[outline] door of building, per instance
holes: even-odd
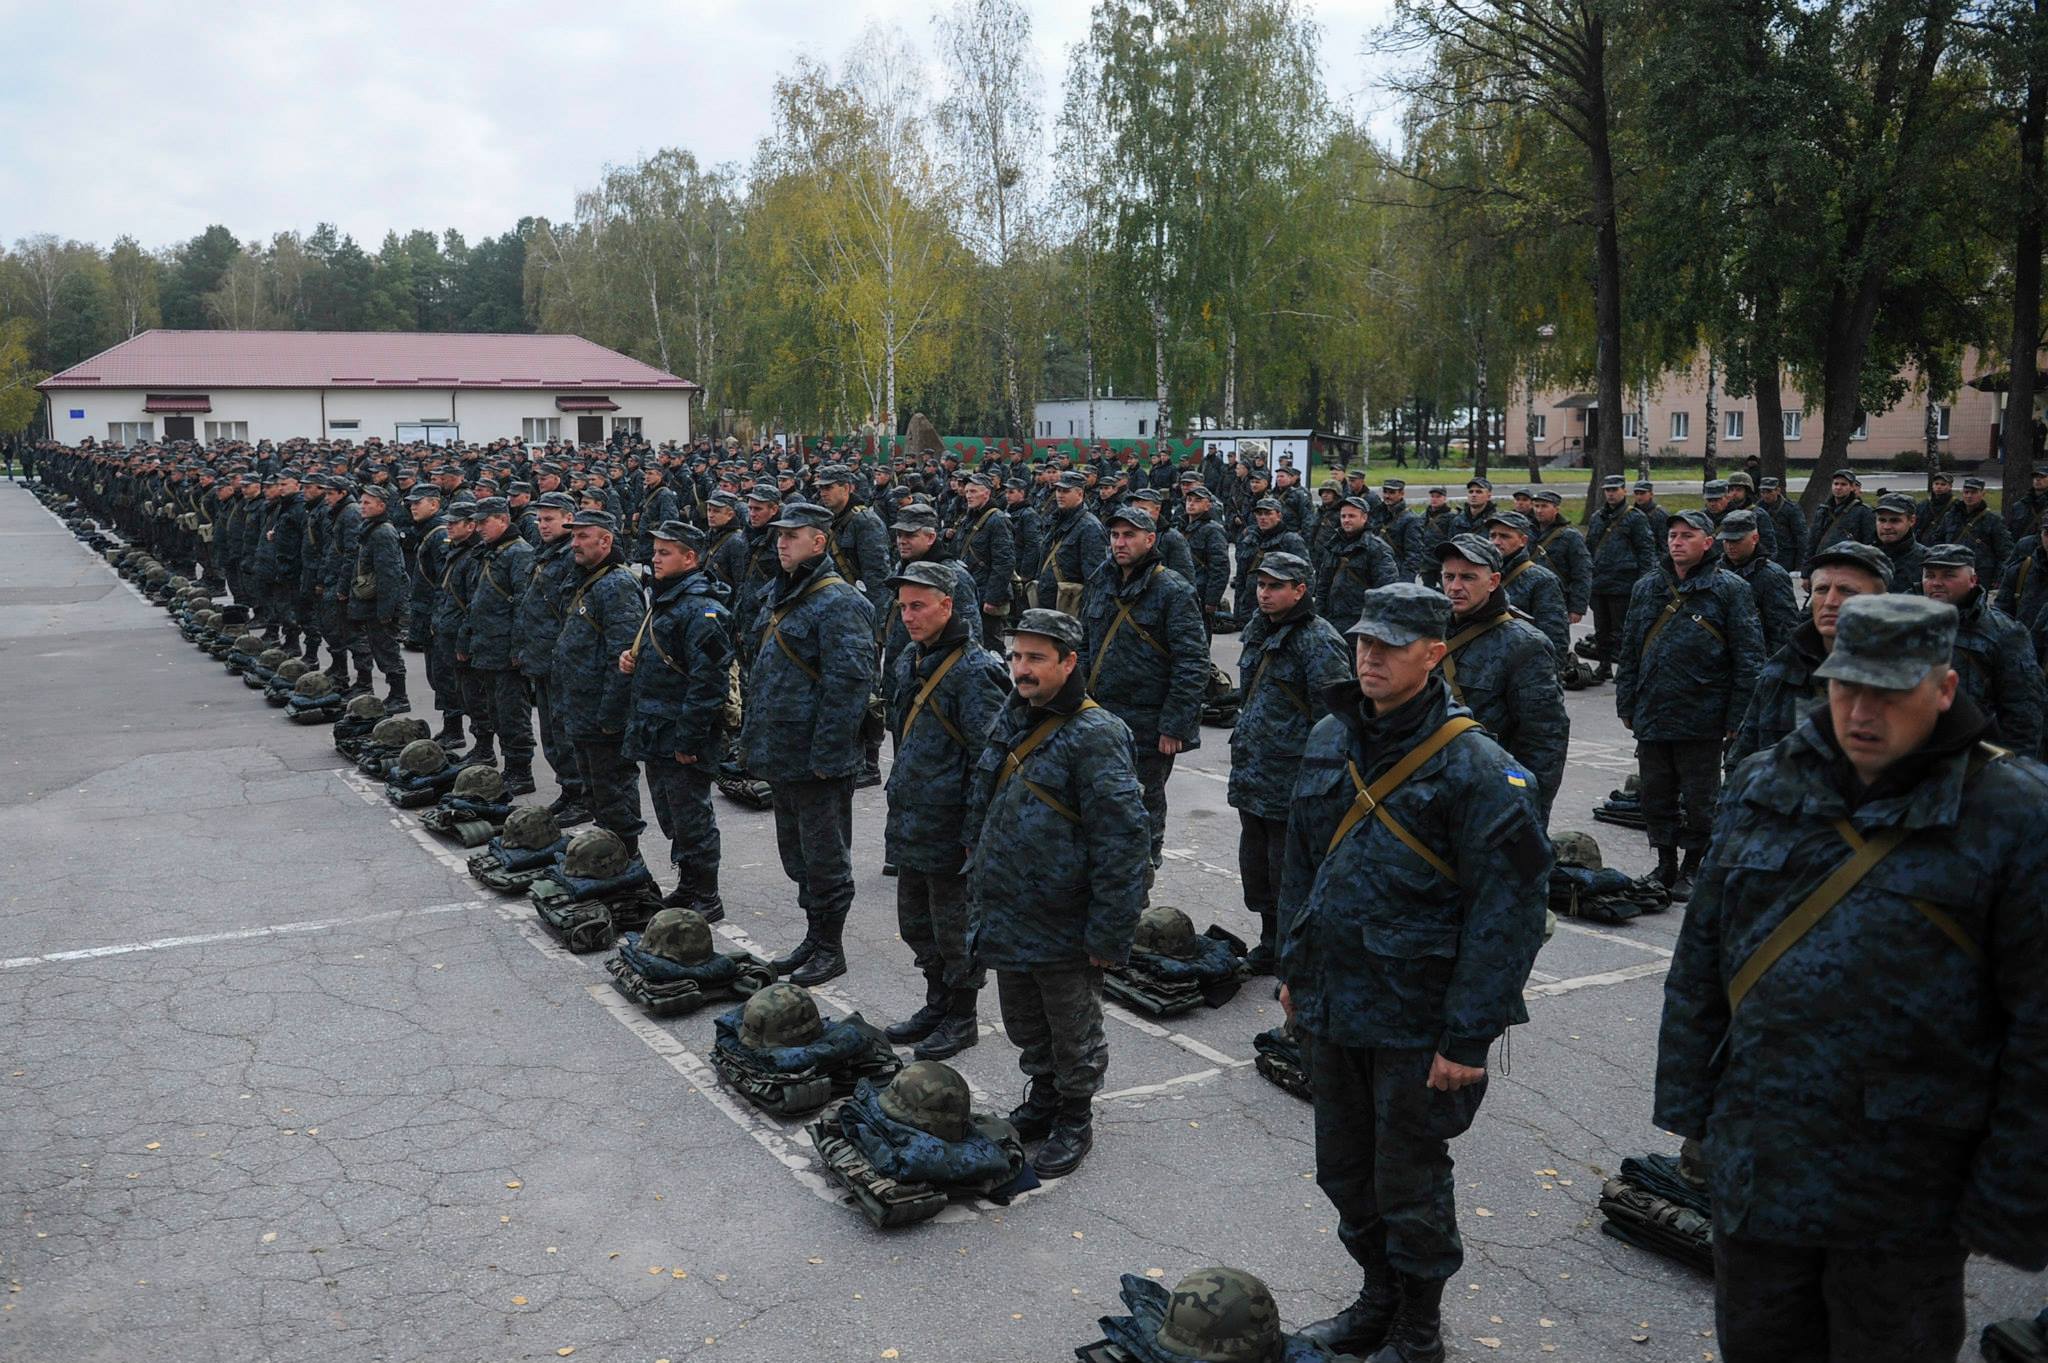
[[[603,417],[594,415],[582,415],[577,418],[577,437],[579,445],[590,446],[602,445],[604,437],[603,430]]]
[[[166,440],[192,440],[194,436],[194,418],[190,416],[165,416],[163,420],[163,435]]]

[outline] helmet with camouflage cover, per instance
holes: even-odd
[[[561,836],[559,825],[554,815],[547,808],[538,806],[523,806],[511,811],[504,826],[502,838],[505,845],[516,850],[536,851],[553,845]]]
[[[1133,945],[1136,950],[1180,960],[1189,960],[1196,954],[1194,929],[1191,920],[1184,912],[1168,906],[1154,905],[1145,909],[1141,914],[1136,927]]]
[[[1625,795],[1632,798],[1640,797],[1640,778],[1638,773],[1631,772],[1625,779],[1621,788]]]
[[[195,615],[195,620],[201,628],[211,630],[216,626],[220,618],[218,611],[214,610],[209,607],[198,610]]]
[[[279,647],[272,647],[265,650],[257,657],[256,662],[259,667],[266,671],[274,672],[287,658],[286,651]]]
[[[1277,1306],[1263,1281],[1247,1272],[1225,1267],[1212,1267],[1193,1272],[1176,1284],[1156,1342],[1175,1358],[1210,1363],[1277,1363],[1284,1347]]]
[[[563,869],[571,876],[588,879],[609,879],[623,873],[630,862],[624,843],[609,830],[594,828],[584,830],[571,839],[563,857]]]
[[[807,990],[794,984],[784,982],[771,985],[751,996],[743,1007],[739,1036],[741,1044],[750,1049],[805,1045],[817,1039],[823,1032],[823,1022],[815,1002]]]
[[[1603,869],[1602,855],[1596,840],[1584,831],[1569,830],[1555,834],[1552,839],[1556,864],[1563,866],[1569,866],[1592,870]]]
[[[962,1141],[970,1130],[971,1096],[965,1080],[956,1070],[939,1061],[915,1061],[897,1074],[879,1095],[878,1103],[885,1115],[947,1141]]]
[[[173,575],[168,580],[166,585],[171,592],[183,595],[191,586],[189,579],[181,575]]]
[[[346,712],[349,717],[359,720],[380,721],[385,715],[384,702],[377,695],[365,694],[356,697],[349,702]]]
[[[402,750],[409,743],[429,737],[429,730],[425,721],[409,716],[387,716],[376,723],[370,734],[371,742],[389,748]]]
[[[467,767],[457,776],[452,791],[456,797],[484,804],[496,803],[501,800],[504,792],[504,776],[495,768],[484,764]]]
[[[310,665],[301,657],[288,657],[276,668],[276,676],[288,682],[296,683],[309,671]]]
[[[266,645],[260,633],[246,632],[236,638],[233,646],[235,651],[251,656],[261,652]]]
[[[170,573],[159,564],[150,568],[146,574],[146,581],[153,586],[160,586],[165,584],[169,581]]]
[[[680,964],[689,965],[699,964],[709,959],[713,953],[713,940],[709,926],[698,911],[685,907],[663,908],[649,920],[640,940],[640,947],[652,955]]]
[[[430,738],[421,738],[408,743],[400,752],[398,766],[403,773],[415,776],[431,776],[445,768],[449,764],[446,752]]]
[[[299,677],[294,686],[294,692],[303,699],[312,700],[323,700],[334,695],[337,689],[337,685],[333,677],[322,671],[309,671]]]

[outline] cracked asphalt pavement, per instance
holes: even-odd
[[[707,1066],[712,1010],[668,1023],[644,1019],[604,986],[599,956],[569,957],[541,934],[524,900],[499,900],[460,872],[461,861],[352,774],[322,728],[295,727],[202,654],[23,491],[0,485],[0,836],[6,933],[0,952],[1,1359],[26,1363],[470,1360],[924,1360],[1055,1363],[1117,1309],[1117,1275],[1235,1264],[1265,1277],[1290,1324],[1322,1316],[1350,1299],[1358,1280],[1315,1183],[1309,1110],[1251,1069],[1252,1036],[1279,1020],[1269,987],[1161,1025],[1116,1013],[1096,1149],[1081,1170],[1008,1207],[956,1206],[937,1222],[885,1235],[831,1197],[799,1133],[718,1091]],[[1681,920],[1670,913],[1609,930],[1567,923],[1539,957],[1530,1025],[1515,1030],[1473,1132],[1454,1146],[1467,1262],[1446,1298],[1446,1335],[1455,1357],[1682,1363],[1716,1358],[1707,1278],[1602,1236],[1596,1197],[1624,1155],[1676,1149],[1647,1119],[1662,972]],[[1223,800],[1228,734],[1213,729],[1175,774],[1160,901],[1251,936],[1235,876],[1236,819]],[[850,975],[823,991],[827,1005],[886,1023],[916,1006],[922,990],[894,930],[893,883],[880,874],[881,791],[860,792]],[[721,801],[729,939],[786,948],[802,925],[773,853],[771,819]],[[1555,826],[1595,829],[1612,865],[1648,869],[1641,836],[1591,823],[1586,813],[1632,763],[1604,687],[1569,697],[1576,739]],[[2039,1309],[2041,1280],[1978,1262],[1969,1277],[1973,1323]],[[1022,1084],[989,1002],[982,1043],[956,1062],[987,1102],[1007,1107]]]

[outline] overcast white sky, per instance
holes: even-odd
[[[331,220],[373,249],[387,228],[457,228],[473,239],[508,229],[524,214],[563,216],[605,162],[630,162],[667,144],[690,148],[703,162],[746,161],[770,125],[769,86],[800,52],[835,62],[871,20],[897,24],[927,51],[938,0],[619,0],[585,7],[521,1],[483,6],[443,0],[318,0],[310,5],[0,0],[9,58],[0,106],[0,241],[45,231],[106,244],[124,232],[159,247],[222,221],[245,240]],[[1329,96],[1391,137],[1394,111],[1364,53],[1370,33],[1391,11],[1391,0],[1307,0],[1324,30],[1322,57]],[[1056,109],[1067,49],[1087,32],[1088,0],[1031,0],[1048,109]]]

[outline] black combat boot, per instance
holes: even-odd
[[[1049,1134],[1058,1111],[1059,1098],[1050,1078],[1033,1078],[1029,1083],[1023,1103],[1010,1111],[1007,1118],[1022,1142],[1029,1143],[1045,1139]]]
[[[1259,943],[1244,957],[1245,966],[1251,976],[1266,976],[1275,973],[1277,960],[1274,942],[1276,927],[1276,912],[1267,911],[1260,914],[1261,924]]]
[[[944,1060],[979,1043],[979,1030],[976,1006],[977,990],[952,990],[943,1018],[924,1040],[914,1048],[914,1058],[918,1060]]]
[[[691,905],[707,923],[715,923],[725,918],[725,910],[719,890],[717,865],[697,867],[691,877],[694,897]]]
[[[1678,852],[1675,847],[1657,847],[1658,864],[1652,874],[1655,880],[1669,891],[1676,882],[1679,874]]]
[[[435,742],[450,754],[460,751],[466,745],[462,719],[458,716],[449,716],[444,714],[440,730],[433,736]]]
[[[1376,1226],[1367,1241],[1363,1286],[1357,1299],[1340,1313],[1303,1327],[1299,1336],[1325,1346],[1333,1353],[1363,1358],[1386,1342],[1401,1299],[1394,1271],[1385,1256],[1383,1224]]]
[[[387,716],[407,714],[411,708],[404,678],[399,678],[394,680],[389,679],[389,691],[385,701],[385,711]]]
[[[775,958],[770,962],[771,968],[778,977],[790,974],[811,961],[819,949],[819,943],[808,932],[803,940],[793,949],[784,955]]]
[[[641,861],[642,857],[637,836],[627,837],[623,835],[620,839],[628,858],[628,864]]]
[[[664,907],[685,908],[693,907],[695,898],[695,890],[687,873],[681,875],[675,889],[663,897],[661,902]]]
[[[883,1035],[890,1043],[907,1045],[921,1042],[933,1032],[945,1018],[947,993],[937,981],[928,979],[925,1003],[907,1018],[883,1029]]]
[[[815,942],[815,949],[809,959],[792,971],[790,977],[791,982],[807,988],[822,984],[848,973],[848,966],[839,937],[839,929],[834,929],[830,934],[830,939]]]
[[[503,794],[507,800],[521,795],[534,793],[537,788],[533,774],[530,758],[520,762],[508,757],[503,782]]]
[[[1610,663],[1603,660],[1598,666],[1592,676],[1593,683],[1598,684],[1610,683],[1613,679],[1613,669]]]
[[[1089,1098],[1071,1099],[1062,1097],[1048,1137],[1032,1159],[1033,1170],[1043,1178],[1064,1176],[1077,1168],[1092,1147],[1092,1106]]]
[[[494,736],[485,734],[477,737],[476,746],[462,759],[465,765],[495,765],[497,760]]]
[[[571,800],[556,813],[557,825],[564,830],[590,823],[593,818],[592,812],[579,801]]]
[[[1683,861],[1676,871],[1675,878],[1667,885],[1674,901],[1688,901],[1692,895],[1703,858],[1703,852],[1697,848],[1685,851]]]
[[[1369,1363],[1442,1363],[1445,1353],[1441,1335],[1441,1300],[1445,1283],[1439,1279],[1425,1279],[1402,1273],[1397,1275],[1400,1302],[1382,1348],[1370,1356]]]

